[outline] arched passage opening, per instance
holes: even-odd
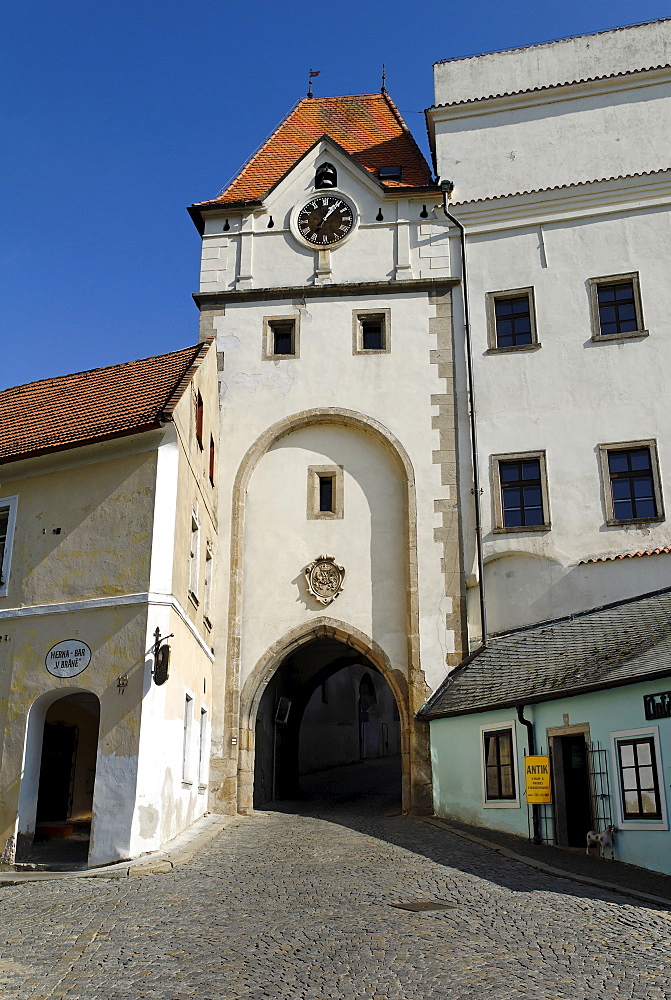
[[[16,861],[51,865],[86,864],[90,844],[101,704],[95,694],[85,691],[76,691],[58,697],[56,691],[42,697],[32,706],[28,726],[20,802]]]
[[[275,801],[304,798],[375,799],[380,806],[401,808],[403,767],[401,715],[396,697],[382,671],[369,657],[337,638],[326,636],[315,638],[294,649],[284,657],[263,691],[255,716],[254,807],[261,808]]]

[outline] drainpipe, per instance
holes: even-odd
[[[524,718],[524,705],[517,704],[516,708],[518,721],[527,728],[528,738],[528,748],[529,756],[534,756],[536,751],[535,744],[535,738],[533,722]],[[532,808],[533,836],[533,841],[536,845],[542,843],[540,824],[540,806],[533,803]]]
[[[440,185],[443,195],[443,209],[445,216],[459,229],[461,256],[465,339],[467,374],[467,388],[469,399],[469,417],[471,453],[473,472],[473,486],[477,564],[479,581],[479,599],[481,622],[481,650],[487,646],[487,627],[481,519],[481,495],[477,451],[476,415],[474,396],[474,386],[470,324],[465,231],[463,225],[448,210],[449,197],[454,187],[452,181],[442,181]]]

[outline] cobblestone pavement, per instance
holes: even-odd
[[[160,1000],[350,1000],[427,1000],[431,998],[578,1000],[585,998],[668,998],[671,994],[671,913],[541,872],[419,821],[389,814],[389,803],[371,793],[379,783],[373,768],[373,784],[353,799],[339,792],[334,780],[329,803],[315,801],[236,820],[192,861],[165,875],[34,882],[0,889],[0,996],[5,1000],[134,1000],[142,997]],[[452,909],[412,913],[389,904],[422,899],[447,901]]]

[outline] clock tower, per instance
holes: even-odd
[[[213,729],[212,806],[218,812],[245,812],[270,799],[293,797],[304,762],[344,763],[361,758],[399,751],[404,810],[426,812],[432,808],[428,731],[415,714],[462,656],[464,605],[459,547],[451,291],[456,281],[440,191],[421,152],[391,99],[384,93],[301,100],[219,197],[193,205],[189,211],[202,237],[201,285],[195,297],[201,313],[201,338],[215,336],[218,354],[221,416],[220,549],[212,623],[218,668]],[[306,723],[318,690],[360,674],[358,718]],[[374,707],[387,698],[391,706],[388,724]]]

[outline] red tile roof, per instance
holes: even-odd
[[[171,353],[25,384],[0,391],[0,464],[38,454],[55,451],[154,428],[172,412],[213,341],[209,341]]]
[[[628,553],[605,556],[589,558],[580,562],[580,565],[585,565],[595,563],[647,556],[671,553],[671,546],[657,548],[648,550],[644,550]]]
[[[384,188],[389,189],[433,186],[430,168],[396,107],[386,93],[334,97],[302,99],[218,197],[209,201],[198,203],[194,208],[233,204],[261,200],[315,143],[326,135],[341,146],[368,171],[376,174],[378,167],[399,164],[403,166],[403,180],[386,180]]]

